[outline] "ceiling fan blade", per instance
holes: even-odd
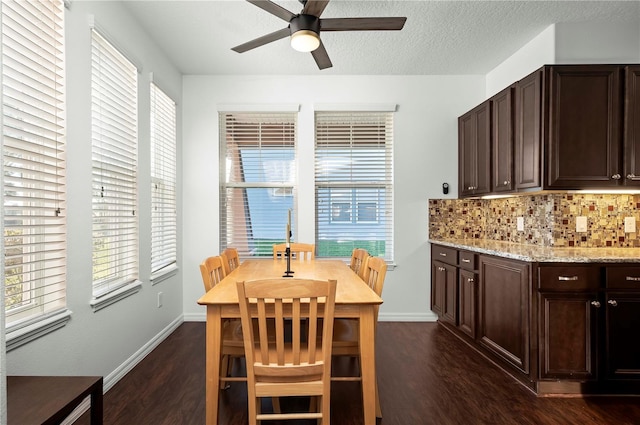
[[[320,27],[321,31],[357,31],[380,30],[401,30],[406,22],[407,17],[367,17],[363,18],[329,18],[320,20]]]
[[[242,53],[255,48],[266,44],[289,36],[290,34],[290,29],[287,27],[280,30],[274,32],[255,39],[245,43],[232,48],[235,52]]]
[[[319,47],[315,50],[311,52],[314,59],[320,70],[332,67],[332,64],[324,45],[321,40]]]
[[[271,14],[276,16],[288,22],[296,15],[293,13],[273,2],[268,0],[247,0],[248,2],[257,6]]]
[[[320,17],[330,0],[307,0],[307,1],[301,13],[302,14],[315,15],[313,16]]]

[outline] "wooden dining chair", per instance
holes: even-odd
[[[237,283],[238,296],[244,336],[248,381],[247,385],[249,424],[254,425],[264,420],[301,419],[316,419],[320,423],[330,423],[331,342],[333,328],[336,286],[336,280],[327,281],[303,279],[264,279]],[[318,403],[310,403],[318,412],[281,412],[274,406],[275,413],[262,413],[261,398],[269,397],[277,399],[292,396],[306,396],[317,397]],[[291,322],[291,335],[285,339],[286,320]],[[267,326],[267,317],[275,317],[275,329]],[[258,335],[254,335],[253,318],[258,318]],[[268,342],[274,335],[276,340]],[[322,322],[317,319],[323,317]]]
[[[334,356],[344,356],[359,359],[360,354],[359,345],[359,322],[355,319],[335,319],[332,350]],[[381,298],[387,269],[387,264],[385,260],[380,257],[369,256],[367,260],[364,269],[364,282]],[[360,364],[358,363],[357,375],[349,376],[332,376],[332,381],[361,381],[361,375]],[[375,318],[374,323],[377,325],[379,306],[376,306],[374,314]],[[376,416],[381,415],[379,403],[376,407]],[[376,394],[378,393],[377,382],[376,383]]]
[[[238,252],[236,248],[229,247],[224,250],[221,255],[223,262],[225,271],[225,275],[227,275],[237,268],[240,263],[239,256]]]
[[[290,243],[290,247],[291,257],[293,259],[303,260],[307,259],[311,260],[315,258],[315,244],[299,243]],[[273,244],[273,259],[286,259],[285,254],[286,246],[285,242],[280,244]]]
[[[221,383],[220,387],[224,389],[229,387],[229,382],[236,381],[246,381],[246,377],[235,377],[231,375],[231,371],[233,364],[233,358],[244,358],[244,343],[242,333],[241,319],[226,319],[223,324],[222,331],[222,337],[223,341],[221,355],[221,371],[219,379]],[[200,269],[205,290],[207,292],[220,282],[226,275],[224,268],[224,259],[220,256],[213,256],[205,259],[200,265]]]
[[[360,248],[355,248],[352,253],[350,264],[350,268],[364,280],[364,273],[367,260],[370,256],[367,250]]]

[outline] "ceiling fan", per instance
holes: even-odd
[[[352,18],[320,18],[320,17],[330,0],[298,0],[303,6],[301,13],[295,14],[273,2],[269,0],[247,0],[247,1],[276,16],[288,22],[289,26],[232,48],[236,52],[241,53],[283,38],[290,36],[292,47],[299,51],[311,53],[320,70],[332,67],[332,63],[320,38],[320,33],[326,31],[357,31],[402,30],[407,17],[374,17]]]

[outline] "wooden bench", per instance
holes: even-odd
[[[87,396],[91,396],[91,411],[90,416],[92,425],[103,425],[103,378],[98,376],[7,376],[7,407],[8,425],[58,425],[71,414],[75,408],[79,406]]]

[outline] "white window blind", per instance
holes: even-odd
[[[220,182],[220,248],[233,247],[237,249],[241,257],[254,256],[271,256],[273,243],[284,242],[286,235],[286,225],[290,208],[295,215],[296,183],[296,113],[220,113]],[[292,221],[292,231],[295,235],[294,223]]]
[[[31,2],[2,0],[2,74],[3,148],[4,232],[5,308],[7,329],[20,327],[66,308],[66,287],[65,130],[64,53],[63,5],[61,1]]]
[[[93,296],[98,297],[138,279],[138,228],[137,205],[137,68],[93,28],[92,33],[92,75],[91,79],[92,113],[93,224],[92,228],[93,244]]]
[[[151,273],[157,273],[176,263],[177,247],[176,188],[176,104],[156,84],[151,83],[151,110],[150,117],[151,139],[151,192],[152,196],[151,229]]]
[[[393,261],[393,112],[315,112],[315,180],[316,202],[316,246],[318,256],[341,257],[350,257],[354,248],[366,248],[371,255],[383,257],[388,261]]]

